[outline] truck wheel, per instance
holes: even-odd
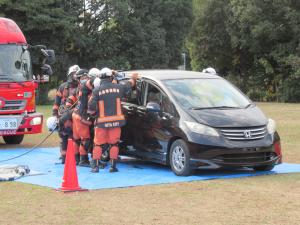
[[[180,140],[177,140],[171,145],[169,157],[170,165],[174,173],[179,176],[189,176],[192,172],[191,168],[190,167],[190,153],[188,147],[184,141],[179,139]]]
[[[13,136],[3,136],[3,138],[6,144],[19,144],[23,141],[24,135],[15,135]]]
[[[274,165],[268,165],[264,166],[260,166],[254,167],[252,168],[256,171],[271,171],[274,167]]]

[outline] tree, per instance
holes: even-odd
[[[287,90],[288,86],[290,89],[299,79],[299,39],[300,7],[299,1],[291,0],[276,1],[270,0],[255,0],[251,1],[243,0],[195,0],[194,2],[196,11],[192,29],[188,41],[189,50],[192,58],[192,65],[194,69],[199,69],[205,66],[210,65],[217,68],[221,73],[228,76],[253,98],[259,100],[278,100],[291,101],[300,100],[299,92],[297,92],[295,86],[293,93]]]

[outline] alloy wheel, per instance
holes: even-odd
[[[186,158],[185,153],[182,147],[178,146],[176,146],[173,151],[172,155],[172,159],[175,170],[179,171],[179,172],[183,170],[185,166],[186,162]]]

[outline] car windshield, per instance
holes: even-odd
[[[29,80],[33,79],[32,78],[32,69],[30,55],[29,51],[27,50],[27,46],[21,45],[9,44],[7,45],[0,45],[0,82],[21,82]]]
[[[175,98],[184,108],[197,110],[206,109],[221,108],[225,109],[230,108],[243,108],[248,107],[251,103],[246,96],[245,96],[235,87],[227,81],[223,79],[206,79],[202,78],[200,79],[187,79],[165,80],[163,81],[166,87],[170,90],[172,94]]]

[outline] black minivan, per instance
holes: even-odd
[[[127,123],[122,129],[122,145],[126,155],[131,155],[146,160],[170,165],[174,173],[181,176],[190,175],[194,169],[201,168],[205,169],[250,167],[258,171],[265,171],[272,170],[275,165],[281,163],[282,158],[279,134],[276,131],[276,124],[272,119],[268,119],[258,107],[246,96],[242,92],[229,82],[217,75],[206,73],[175,70],[140,70],[138,79],[136,87],[122,104]],[[131,71],[127,71],[126,77],[130,76]]]

